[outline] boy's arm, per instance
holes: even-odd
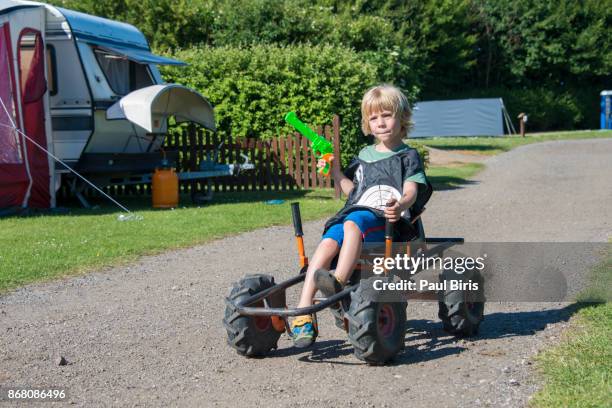
[[[398,221],[402,212],[408,209],[413,205],[416,200],[418,191],[418,186],[416,182],[410,181],[405,181],[403,185],[403,189],[404,193],[400,200],[392,200],[392,205],[385,208],[384,213],[385,217],[391,222],[395,222]]]
[[[347,196],[350,194],[354,187],[354,183],[348,178],[344,174],[340,169],[340,166],[335,166],[333,161],[332,163],[332,167],[331,171],[336,185],[339,185],[343,193]]]
[[[339,186],[344,194],[348,196],[354,187],[354,183],[348,178],[344,174],[341,170],[339,164],[337,167],[335,159],[331,164],[331,174],[334,179],[334,183]],[[317,168],[323,168],[327,164],[324,160],[319,160],[317,164]]]

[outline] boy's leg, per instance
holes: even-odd
[[[360,227],[353,221],[349,220],[344,222],[344,239],[343,244],[340,250],[339,256],[335,272],[335,278],[344,286],[350,278],[361,253],[363,236]]]
[[[309,264],[306,275],[299,302],[298,307],[307,307],[312,305],[317,288],[314,281],[314,272],[320,268],[325,268],[329,269],[331,262],[338,252],[339,248],[339,242],[331,238],[324,238],[319,244]],[[312,315],[304,315],[298,316],[292,320],[291,328],[294,345],[299,348],[303,348],[308,347],[314,343],[317,334],[313,322]],[[339,225],[337,227],[341,228],[343,226]]]
[[[315,283],[314,276],[315,271],[321,268],[325,269],[329,269],[332,259],[338,254],[339,248],[338,242],[330,238],[324,238],[319,244],[312,257],[307,270],[303,288],[301,292],[298,308],[311,306],[315,294],[317,290]],[[342,227],[340,224],[338,227]]]
[[[347,283],[353,272],[357,262],[360,257],[363,243],[365,241],[384,239],[384,218],[380,217],[368,210],[351,212],[346,218],[344,224],[344,240],[339,257],[335,272],[335,277],[343,286]]]
[[[328,298],[341,291],[352,275],[356,262],[360,257],[362,245],[362,233],[358,225],[353,221],[350,220],[343,223],[343,240],[338,259],[337,265],[334,273],[329,272],[329,268],[321,269],[316,269],[315,275],[316,289],[318,289]],[[338,304],[331,306],[331,308],[338,322],[339,316],[334,311],[338,311]]]

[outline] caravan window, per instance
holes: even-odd
[[[124,57],[98,48],[94,48],[94,52],[97,60],[104,74],[111,89],[118,95],[126,95],[131,92],[154,84],[153,80],[146,65],[140,64],[130,60]]]
[[[47,44],[46,48],[47,68],[47,86],[51,96],[57,95],[57,70],[56,59],[55,46]]]

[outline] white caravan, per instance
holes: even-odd
[[[41,3],[26,1],[0,0],[0,208],[15,207],[54,207],[55,194],[67,169],[41,150],[37,144],[80,172],[93,175],[143,173],[152,171],[161,158],[159,151],[167,130],[167,118],[172,115],[179,121],[192,121],[214,131],[215,127],[213,108],[207,100],[194,90],[175,84],[164,84],[158,69],[159,64],[186,65],[180,61],[152,54],[145,36],[134,26]]]

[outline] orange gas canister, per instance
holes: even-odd
[[[154,208],[173,208],[178,206],[179,200],[179,190],[178,177],[174,169],[168,166],[163,163],[161,168],[156,168],[152,178],[152,200]]]

